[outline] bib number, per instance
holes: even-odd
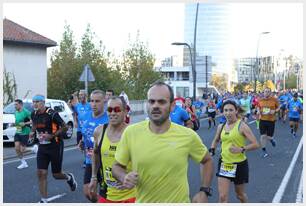
[[[264,107],[263,110],[263,114],[269,114],[270,112],[270,108]]]
[[[219,175],[227,177],[235,178],[236,176],[237,164],[225,163],[222,162],[220,168]]]

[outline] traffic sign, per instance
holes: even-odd
[[[94,75],[93,74],[91,70],[89,65],[87,64],[85,64],[84,67],[84,69],[79,79],[79,81],[95,81]]]

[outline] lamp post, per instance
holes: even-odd
[[[257,75],[256,73],[258,72],[259,64],[258,56],[258,52],[260,40],[261,35],[268,34],[271,32],[262,32],[260,33],[259,34],[257,43],[256,58],[256,72],[254,69],[254,84],[255,82],[254,87],[254,91],[256,94],[256,89],[257,79],[256,75]]]
[[[195,91],[196,87],[196,78],[195,65],[193,59],[194,59],[191,51],[191,47],[188,43],[182,42],[173,42],[172,45],[180,46],[184,45],[182,46],[187,46],[189,50],[191,65],[192,70],[193,86],[193,100],[195,100],[196,96],[195,92],[196,90]]]

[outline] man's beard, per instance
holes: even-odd
[[[150,121],[152,121],[155,125],[159,126],[166,122],[169,118],[169,112],[167,112],[165,116],[162,116],[158,119],[154,119],[152,118],[152,114],[149,112],[148,111]]]

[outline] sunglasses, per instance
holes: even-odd
[[[115,113],[118,113],[122,111],[120,107],[118,106],[117,106],[113,108],[112,107],[108,107],[107,110],[110,114],[113,110]]]

